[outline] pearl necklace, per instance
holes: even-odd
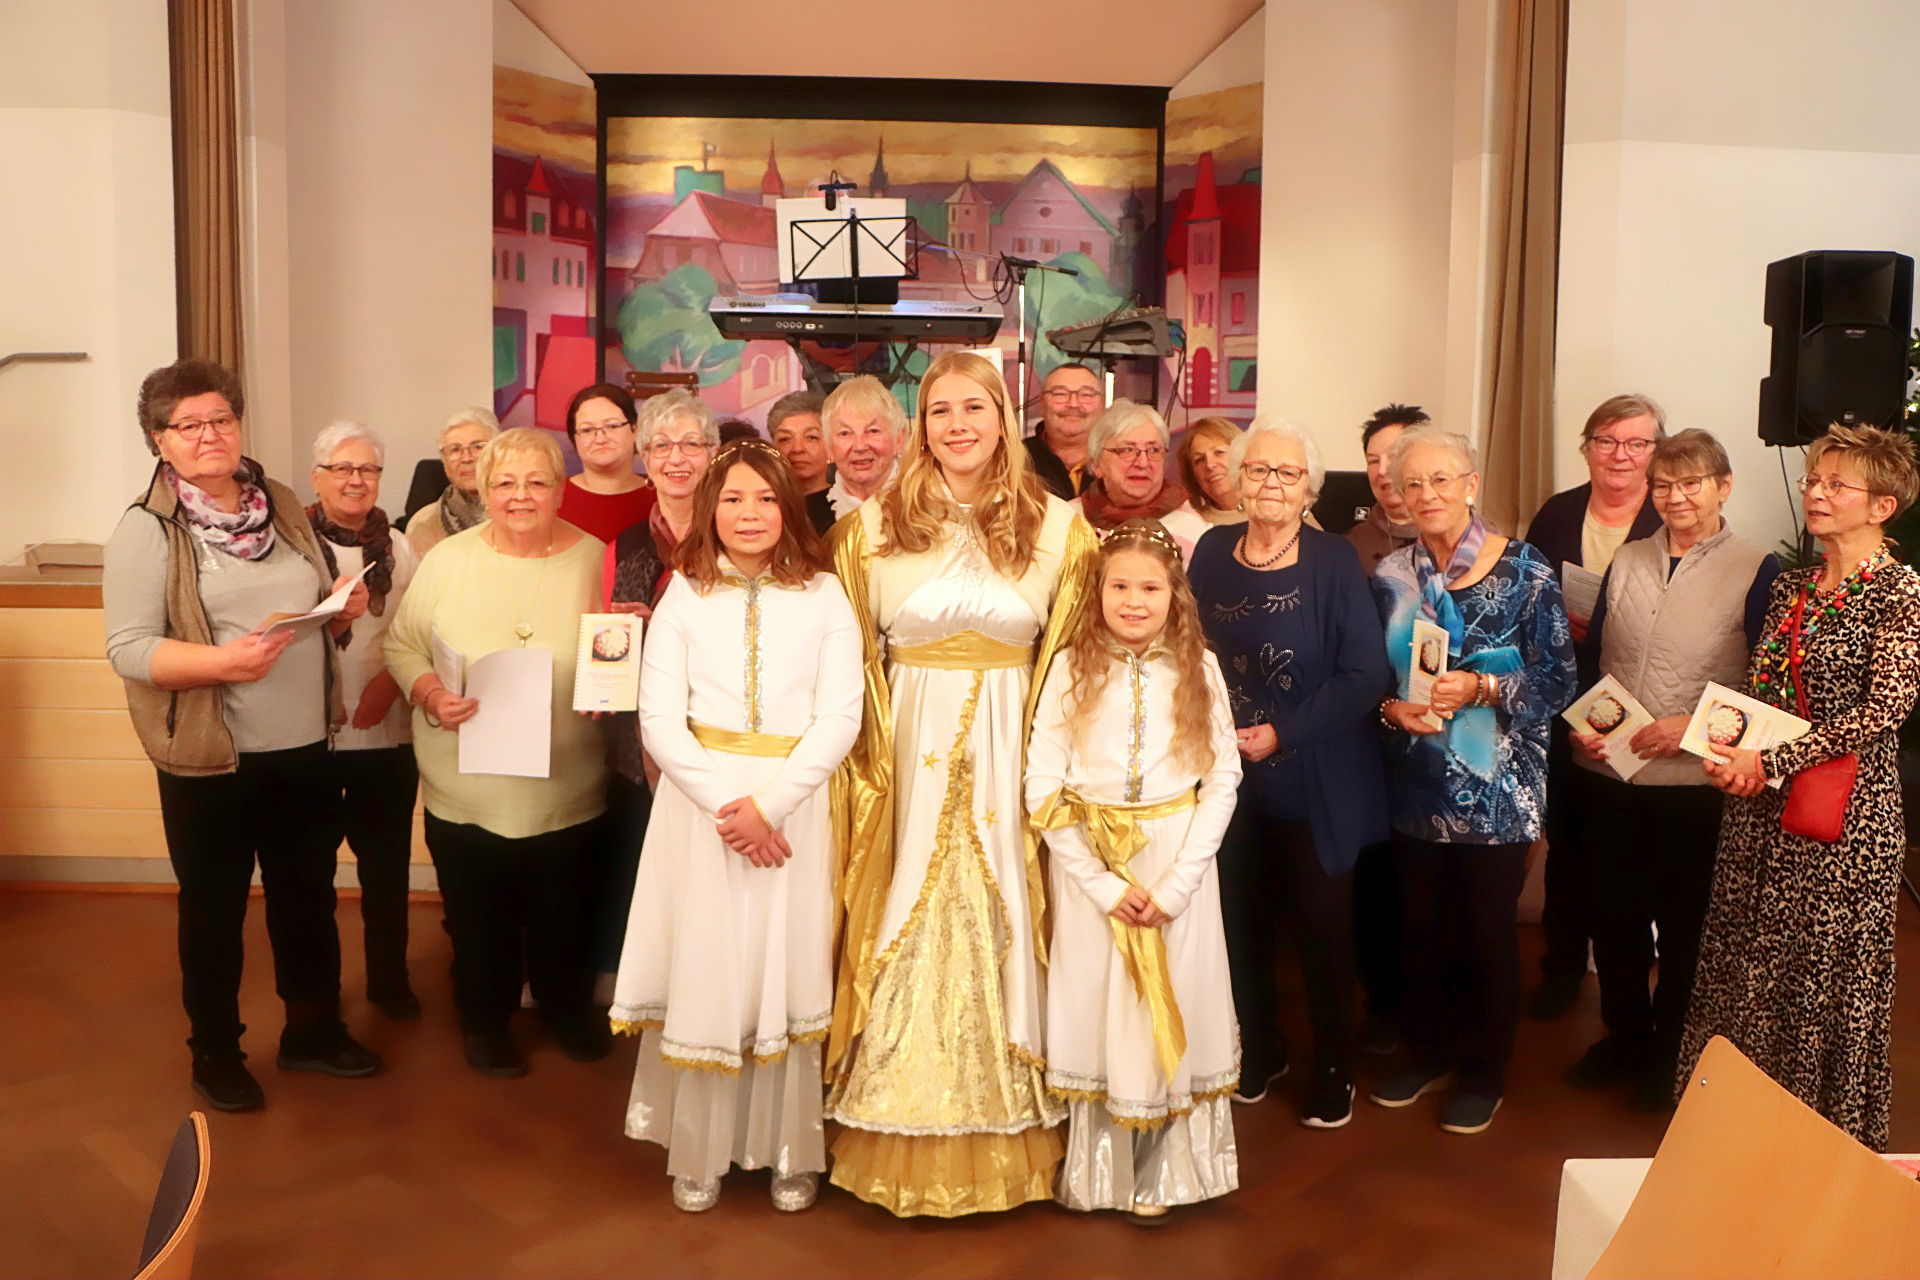
[[[1251,568],[1258,569],[1265,569],[1273,565],[1291,551],[1298,542],[1302,525],[1297,525],[1294,534],[1274,555],[1263,561],[1254,561],[1247,555],[1247,533],[1243,532],[1237,547],[1237,554],[1242,563]]]

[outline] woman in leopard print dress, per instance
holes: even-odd
[[[1882,528],[1920,493],[1912,441],[1893,432],[1835,427],[1811,448],[1804,488],[1808,530],[1823,543],[1826,567],[1781,574],[1750,669],[1751,694],[1797,714],[1796,682],[1803,687],[1813,729],[1800,739],[1761,751],[1730,749],[1730,763],[1706,768],[1728,795],[1698,973],[1686,1024],[1676,1088],[1682,1089],[1709,1037],[1722,1034],[1778,1082],[1874,1150],[1886,1149],[1891,1091],[1890,1051],[1896,909],[1906,838],[1896,761],[1896,733],[1920,695],[1920,574],[1891,558]],[[1796,774],[1852,751],[1859,760],[1840,840],[1828,843],[1786,833],[1780,821]],[[1795,612],[1802,614],[1802,659],[1797,673],[1790,661]],[[1763,785],[1770,778],[1785,779],[1778,790]]]

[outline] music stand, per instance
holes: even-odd
[[[782,199],[776,206],[777,222],[782,231],[780,272],[782,283],[817,283],[823,303],[849,305],[854,345],[858,345],[860,308],[897,302],[899,278],[918,278],[917,220],[906,214],[904,199],[846,199],[832,212],[821,199]],[[786,339],[801,361],[809,382],[821,388],[836,374],[804,349],[799,335]],[[909,338],[890,359],[884,379],[890,386],[904,370],[919,341]]]

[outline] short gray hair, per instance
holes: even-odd
[[[565,459],[552,431],[521,426],[495,435],[482,452],[477,464],[476,477],[480,491],[484,494],[489,486],[493,470],[506,457],[525,454],[537,457],[553,471],[557,481],[563,485],[566,481]]]
[[[1423,445],[1441,448],[1451,453],[1462,468],[1462,475],[1479,473],[1480,465],[1476,448],[1466,435],[1427,422],[1404,432],[1389,449],[1387,464],[1389,477],[1396,487],[1400,487],[1406,455],[1415,447]]]
[[[770,439],[772,434],[787,418],[809,414],[821,418],[824,429],[824,395],[808,388],[781,396],[774,403],[767,414],[767,434]]]
[[[364,441],[374,450],[377,463],[384,465],[385,448],[382,438],[366,424],[344,419],[331,422],[316,436],[313,446],[313,466],[318,467],[327,465],[341,446],[353,441]]]
[[[903,406],[878,378],[864,374],[839,383],[826,397],[821,412],[823,426],[830,435],[833,429],[832,419],[844,408],[883,417],[894,440],[903,440],[907,431],[907,419]]]
[[[1325,472],[1324,460],[1315,440],[1299,425],[1283,419],[1257,417],[1249,427],[1233,439],[1229,449],[1228,468],[1234,484],[1238,486],[1242,464],[1254,441],[1263,436],[1295,443],[1301,447],[1307,463],[1309,493],[1316,497],[1321,493]]]
[[[1171,447],[1170,431],[1160,413],[1150,405],[1138,403],[1126,398],[1117,398],[1095,421],[1089,432],[1087,442],[1087,460],[1089,467],[1097,464],[1107,444],[1115,437],[1143,425],[1151,425],[1156,431],[1163,446]]]
[[[486,407],[470,406],[454,411],[443,424],[437,436],[436,447],[444,446],[447,434],[455,428],[469,425],[483,428],[489,439],[499,434],[501,427],[496,415]]]
[[[711,407],[683,388],[675,387],[647,399],[639,405],[636,426],[636,447],[645,450],[656,435],[670,427],[674,421],[683,417],[692,419],[698,428],[702,439],[708,446],[717,449],[720,443],[719,430]]]

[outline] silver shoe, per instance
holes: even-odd
[[[720,1182],[718,1178],[702,1183],[689,1178],[675,1177],[673,1181],[673,1201],[677,1209],[691,1213],[703,1212],[712,1209],[717,1203],[720,1191]]]
[[[772,1180],[771,1200],[774,1207],[782,1212],[799,1212],[811,1207],[816,1200],[818,1187],[818,1174],[809,1172],[789,1175],[775,1175]]]

